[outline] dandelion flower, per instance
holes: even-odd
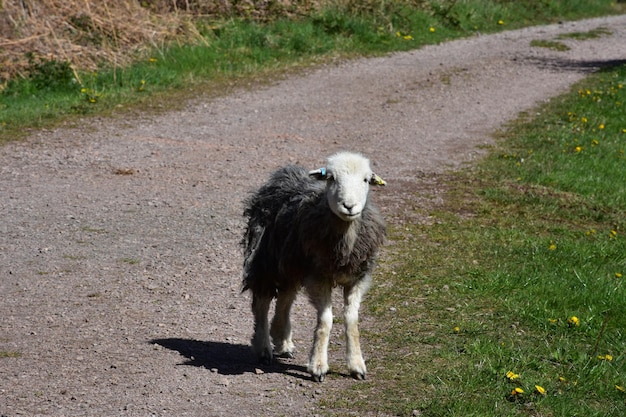
[[[615,385],[615,387],[618,391],[625,392],[626,392],[626,389],[623,387],[619,385]]]
[[[514,395],[519,395],[524,393],[524,390],[518,386],[511,391],[511,395],[516,396]]]
[[[519,378],[520,376],[520,375],[515,373],[511,371],[509,371],[506,373],[506,377],[511,381],[513,381]]]
[[[536,392],[540,394],[541,395],[545,395],[546,393],[546,389],[538,385],[535,385]]]
[[[554,324],[558,322],[558,319],[556,319],[548,318],[549,323]]]
[[[567,322],[570,327],[579,326],[580,324],[578,317],[574,316],[570,316],[572,317],[568,318]]]
[[[455,333],[459,333],[460,331],[460,327],[457,326],[453,328],[453,330]]]
[[[582,117],[581,120],[582,123],[587,123],[588,121],[589,120],[585,117]]]
[[[552,251],[556,250],[557,249],[557,245],[553,243],[552,242],[549,246],[549,250]]]
[[[609,236],[612,240],[613,239],[617,237],[617,231],[615,230],[611,230]]]
[[[605,126],[604,124],[600,124],[599,127],[600,130],[602,130],[606,127]]]
[[[155,63],[157,62],[157,58],[155,58],[151,57],[150,59],[149,57],[149,62],[151,63]]]
[[[583,149],[583,147],[581,146],[576,146],[574,150],[576,151],[574,152],[580,153]]]
[[[502,20],[498,20],[498,25],[503,25],[506,23]]]
[[[413,37],[410,35],[406,35],[402,37],[404,38],[402,39],[407,40],[413,40]]]
[[[599,145],[599,141],[597,139],[593,139],[591,142],[591,145],[594,146],[595,146]]]
[[[622,278],[622,273],[618,272],[615,273],[615,278]]]
[[[433,27],[430,27],[429,30],[429,32],[433,33],[437,30]]]
[[[599,360],[612,361],[613,359],[612,355],[608,354],[604,355],[600,355],[597,357]]]

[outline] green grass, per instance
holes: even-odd
[[[534,40],[532,41],[531,41],[530,45],[534,47],[539,47],[551,49],[559,51],[566,51],[571,49],[566,45],[561,42],[556,41],[542,40]]]
[[[392,228],[390,257],[381,267],[383,275],[366,302],[377,323],[364,335],[372,352],[368,362],[371,378],[325,400],[326,409],[385,412],[394,415],[453,416],[623,416],[626,405],[626,243],[626,155],[626,65],[589,78],[570,93],[541,108],[534,120],[523,115],[505,131],[487,159],[476,167],[439,179],[448,189],[444,205],[419,214],[431,216],[428,223]],[[524,393],[512,395],[514,388],[521,388]],[[520,376],[511,381],[508,371]],[[536,385],[546,390],[540,395]]]
[[[229,18],[213,21],[199,18],[196,24],[203,39],[194,45],[167,45],[137,57],[133,65],[123,68],[102,68],[94,72],[75,72],[67,62],[33,60],[24,78],[10,81],[0,90],[0,141],[20,138],[33,129],[52,126],[62,121],[84,125],[84,115],[118,113],[132,107],[144,111],[167,104],[184,102],[183,98],[204,93],[217,94],[235,84],[245,85],[252,80],[263,80],[289,70],[333,59],[375,55],[415,48],[481,32],[489,32],[563,20],[615,13],[624,9],[608,0],[555,0],[538,2],[531,0],[513,2],[504,0],[451,0],[428,2],[413,0],[390,1],[380,0],[342,1],[328,1],[328,7],[309,16],[302,16],[294,19],[276,18],[263,23],[248,20]],[[176,99],[166,99],[176,93]]]

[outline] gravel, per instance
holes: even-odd
[[[248,345],[252,329],[249,294],[241,294],[242,200],[278,166],[295,162],[314,169],[334,150],[353,149],[371,157],[375,171],[388,181],[389,187],[374,190],[374,199],[392,225],[404,221],[416,204],[437,204],[437,196],[419,194],[426,187],[432,190],[437,175],[480,159],[494,132],[516,116],[565,91],[590,72],[622,62],[626,56],[626,15],[484,35],[378,58],[322,66],[274,83],[212,99],[195,98],[180,111],[140,117],[120,114],[114,119],[84,118],[79,127],[37,131],[26,140],[2,145],[0,160],[0,412],[2,416],[209,416],[316,415],[326,393],[355,384],[345,369],[340,325],[335,327],[331,349],[331,374],[323,384],[312,383],[305,369],[315,316],[304,298],[294,306],[294,332],[298,348],[295,358],[264,367],[254,362]],[[589,40],[562,39],[571,49],[562,52],[529,46],[532,40],[552,40],[560,34],[593,30],[602,27],[612,34]],[[377,325],[364,314],[363,326],[374,332]],[[363,339],[365,358],[376,354]]]

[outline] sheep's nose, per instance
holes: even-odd
[[[356,205],[357,204],[345,203],[344,201],[343,205],[345,209],[349,212],[352,212],[352,210]]]

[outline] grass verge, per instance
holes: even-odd
[[[108,114],[131,105],[141,109],[168,106],[181,102],[180,96],[196,96],[202,92],[222,91],[225,87],[242,80],[261,79],[295,68],[336,58],[373,55],[411,49],[479,32],[489,32],[557,21],[602,15],[619,12],[623,7],[608,0],[553,0],[548,2],[492,0],[452,0],[438,1],[404,0],[392,2],[384,0],[364,0],[354,1],[332,0],[323,3],[324,7],[309,15],[289,19],[284,17],[268,18],[263,22],[237,18],[224,18],[216,20],[195,19],[200,41],[194,44],[171,44],[156,48],[146,55],[137,56],[134,64],[127,67],[104,68],[91,72],[78,72],[69,62],[47,61],[32,57],[29,68],[22,78],[10,80],[0,88],[0,141],[20,138],[32,129],[51,126],[69,118],[79,119],[90,114]],[[167,99],[169,94],[177,94],[177,100]]]
[[[377,332],[364,334],[373,351],[368,366],[373,377],[324,402],[325,408],[406,416],[623,416],[626,409],[626,238],[626,188],[623,183],[626,176],[626,65],[590,77],[571,92],[540,109],[539,115],[532,119],[523,115],[502,134],[501,141],[478,167],[440,179],[448,187],[444,205],[420,214],[430,217],[428,223],[392,228],[392,258],[382,265],[386,281],[373,288],[367,304],[375,319]]]

